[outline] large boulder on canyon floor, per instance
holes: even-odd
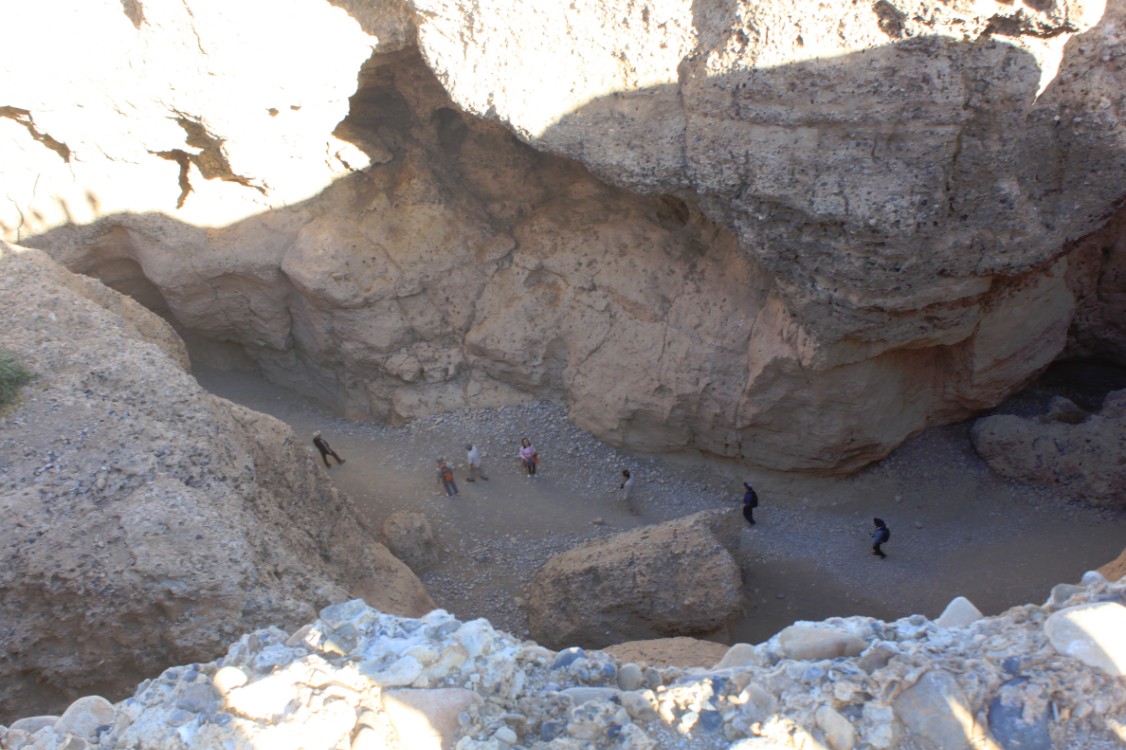
[[[306,447],[284,423],[205,393],[185,369],[184,348],[168,325],[136,303],[91,280],[71,274],[38,252],[0,244],[0,343],[39,376],[0,417],[0,654],[0,715],[48,710],[84,690],[113,694],[173,663],[212,659],[236,633],[270,624],[291,627],[310,618],[322,606],[362,589],[373,606],[414,616],[433,607],[419,580],[381,545],[364,537],[351,502],[335,490]]]
[[[1094,505],[1126,507],[1126,466],[1121,458],[1126,455],[1126,390],[1111,393],[1104,401],[1100,411],[1080,420],[1074,409],[1056,409],[1041,418],[1025,418],[1014,415],[995,415],[976,420],[971,435],[975,449],[995,471],[1007,477],[1025,482],[1051,486],[1069,498]]]
[[[533,637],[550,647],[561,648],[576,645],[597,648],[625,641],[665,638],[681,635],[698,636],[720,631],[739,611],[742,603],[741,572],[732,555],[739,527],[737,515],[731,511],[705,511],[682,519],[625,532],[581,546],[552,558],[535,574],[529,587],[528,620]]]

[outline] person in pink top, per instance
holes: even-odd
[[[529,439],[525,437],[521,442],[521,447],[518,455],[527,471],[528,476],[534,476],[536,473],[536,466],[538,462],[538,455],[536,449],[531,443]]]

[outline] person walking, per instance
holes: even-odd
[[[437,461],[436,475],[438,480],[443,486],[448,497],[460,494],[454,480],[453,470],[446,461],[445,458],[439,457]]]
[[[759,501],[755,491],[749,483],[744,482],[745,493],[743,500],[743,515],[748,524],[752,526],[756,524],[753,514],[754,508],[758,507]]]
[[[312,441],[314,445],[318,450],[324,462],[326,467],[330,468],[330,463],[327,456],[335,458],[338,464],[342,464],[346,461],[340,457],[330,446],[326,440],[322,437],[320,431],[314,432]]]
[[[622,469],[622,481],[620,485],[619,490],[623,492],[623,499],[630,513],[637,516],[637,511],[635,510],[631,501],[632,492],[636,482],[636,478],[629,469]]]
[[[538,459],[538,454],[535,448],[527,437],[522,438],[519,456],[523,465],[526,468],[528,477],[535,476]]]
[[[872,553],[882,559],[886,558],[886,555],[881,548],[882,544],[887,543],[890,539],[890,531],[885,522],[879,518],[874,518],[875,529],[872,533],[873,546],[872,544]]]
[[[466,444],[468,473],[467,481],[474,482],[477,475],[483,480],[488,480],[488,478],[484,473],[478,448],[473,444]]]

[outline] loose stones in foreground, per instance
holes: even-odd
[[[621,660],[606,652],[571,647],[557,652],[497,631],[485,620],[461,622],[439,609],[415,620],[383,614],[357,600],[324,608],[318,619],[290,634],[273,627],[243,636],[214,662],[176,667],[139,685],[133,697],[114,705],[96,697],[81,698],[61,716],[32,717],[0,729],[0,745],[6,750],[165,750],[172,748],[239,750],[310,747],[403,750],[614,749],[745,750],[947,748],[1000,748],[1004,750],[1083,750],[1113,746],[1126,719],[1126,680],[1086,661],[1093,644],[1107,644],[1126,607],[1126,585],[1089,575],[1062,607],[1050,600],[1043,607],[1029,605],[964,625],[943,627],[918,615],[890,623],[857,616],[797,624],[759,645],[734,645],[713,667],[682,667]]]

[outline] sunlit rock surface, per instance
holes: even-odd
[[[1079,240],[1098,234],[1121,202],[1126,140],[1126,46],[1122,3],[882,2],[846,6],[710,1],[527,3],[414,0],[406,3],[290,1],[265,13],[198,0],[122,4],[108,0],[44,20],[52,5],[26,4],[17,10],[25,32],[0,51],[0,79],[11,102],[0,102],[0,152],[7,166],[0,228],[172,316],[192,334],[225,343],[278,382],[299,386],[351,415],[395,422],[463,406],[495,406],[533,397],[559,399],[579,426],[618,445],[653,451],[693,448],[781,470],[847,472],[885,455],[913,432],[993,406],[1065,351],[1122,358],[1120,256]],[[84,66],[70,66],[62,52],[91,47]]]
[[[621,660],[606,652],[570,648],[557,652],[494,630],[486,620],[461,622],[439,609],[417,620],[390,616],[354,600],[324,608],[319,618],[291,633],[274,627],[240,637],[218,660],[172,668],[139,685],[132,697],[113,705],[99,698],[83,698],[62,715],[22,719],[0,730],[0,741],[11,750],[34,747],[250,749],[313,747],[492,750],[510,747],[630,749],[799,748],[1037,747],[1076,750],[1119,747],[1126,728],[1126,682],[1106,671],[1101,649],[1121,654],[1114,629],[1077,627],[1084,618],[1110,624],[1126,616],[1126,587],[1089,574],[1064,603],[1022,606],[959,628],[942,628],[919,614],[890,623],[857,616],[806,625],[806,630],[837,634],[857,645],[838,654],[790,658],[781,633],[759,645],[737,644],[714,666],[685,667]]]

